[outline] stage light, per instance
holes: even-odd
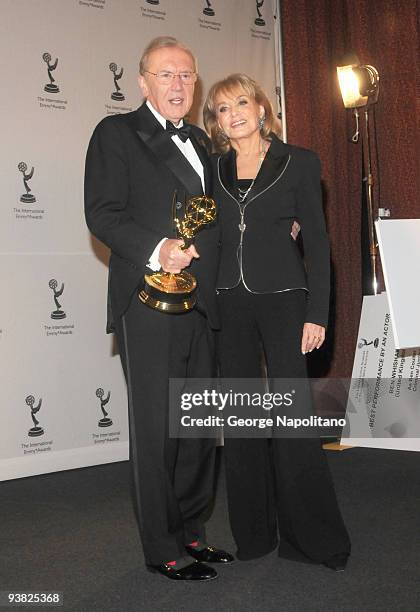
[[[370,65],[360,65],[357,57],[353,56],[351,60],[337,67],[337,75],[344,106],[353,110],[356,123],[356,128],[351,140],[356,144],[359,140],[359,113],[358,108],[364,107],[364,131],[362,137],[362,142],[364,154],[364,168],[363,181],[366,190],[370,264],[371,264],[371,285],[374,296],[378,292],[377,271],[379,254],[374,224],[375,219],[379,216],[374,211],[373,185],[374,183],[371,166],[370,124],[369,115],[371,106],[378,101],[379,89],[379,74],[376,68]]]
[[[361,65],[353,64],[349,65],[336,67],[343,103],[346,108],[354,108],[363,107],[377,102],[379,91],[379,75],[377,69],[370,65]]]

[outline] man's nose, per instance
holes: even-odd
[[[177,90],[182,89],[183,85],[183,83],[179,74],[176,74],[172,79],[172,83],[171,88]]]

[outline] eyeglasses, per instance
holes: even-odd
[[[179,77],[183,84],[192,84],[196,82],[197,78],[197,73],[188,71],[184,71],[179,73],[175,73],[168,71],[160,71],[156,73],[146,70],[144,71],[155,76],[158,82],[165,85],[171,83],[177,75]]]

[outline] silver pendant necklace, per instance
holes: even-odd
[[[263,146],[259,155],[259,160],[258,165],[255,176],[248,188],[246,190],[242,189],[238,186],[238,197],[240,205],[244,204],[247,197],[249,193],[254,185],[255,181],[260,169],[266,153],[266,149],[263,144]]]
[[[247,197],[255,182],[255,177],[248,188],[249,189],[244,190],[239,187],[238,188],[238,197],[240,204],[243,204],[245,201]]]

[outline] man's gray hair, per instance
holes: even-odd
[[[175,38],[170,36],[161,36],[153,39],[144,50],[139,63],[139,71],[142,76],[147,70],[150,54],[154,51],[163,48],[173,47],[178,48],[188,53],[193,60],[195,72],[197,72],[198,67],[196,58],[190,48]]]

